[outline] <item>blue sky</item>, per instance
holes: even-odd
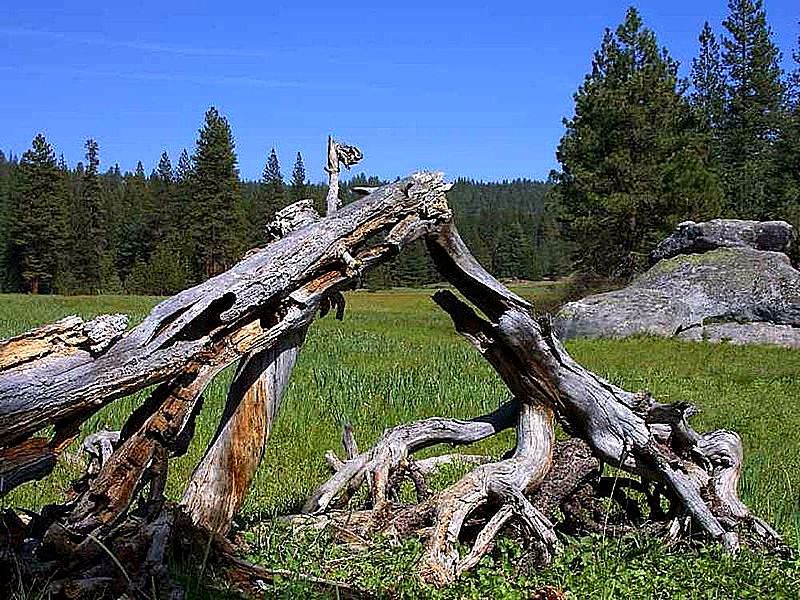
[[[302,151],[311,180],[321,180],[326,133],[361,146],[366,158],[357,169],[388,178],[422,168],[445,170],[449,177],[466,176],[489,180],[519,177],[544,178],[555,165],[555,148],[563,131],[562,119],[572,112],[572,96],[588,69],[605,27],[617,26],[630,2],[563,1],[557,2],[451,2],[385,1],[209,3],[180,1],[131,3],[42,1],[31,3],[5,3],[0,12],[0,148],[21,154],[41,130],[72,165],[81,158],[86,137],[97,138],[105,168],[117,161],[123,170],[131,170],[140,158],[149,172],[165,149],[176,163],[180,149],[192,147],[205,110],[213,103],[230,119],[235,138],[243,177],[258,178],[270,147],[275,146],[287,176],[297,150]],[[706,19],[719,31],[727,9],[725,0],[637,2],[645,21],[687,70],[696,49],[697,34]],[[800,6],[796,0],[766,0],[767,14],[787,64],[799,32]]]

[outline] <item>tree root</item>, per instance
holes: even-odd
[[[419,572],[424,581],[444,585],[475,564],[490,550],[494,539],[513,518],[543,550],[545,559],[558,545],[549,515],[560,507],[565,528],[621,533],[650,521],[670,522],[671,536],[700,532],[732,553],[740,548],[740,534],[746,531],[748,543],[783,554],[789,551],[776,531],[749,511],[735,493],[742,466],[742,442],[737,434],[724,430],[699,435],[687,422],[696,409],[687,403],[660,404],[647,392],[631,393],[610,383],[575,362],[554,335],[548,320],[536,320],[531,306],[498,283],[474,260],[452,225],[445,225],[427,238],[428,248],[439,271],[488,318],[481,317],[467,304],[445,289],[434,294],[434,301],[450,315],[457,331],[473,344],[499,374],[515,398],[519,413],[516,450],[504,460],[479,466],[452,486],[430,497],[418,493],[419,505],[392,510],[392,483],[407,473],[420,489],[408,456],[416,449],[451,440],[472,441],[493,433],[487,429],[474,436],[475,421],[462,422],[433,419],[392,429],[371,450],[343,463],[328,457],[337,473],[310,498],[305,511],[315,514],[327,510],[337,496],[339,507],[346,504],[363,481],[368,480],[375,520],[399,530],[421,529],[432,523]],[[586,458],[569,468],[553,467],[553,417],[579,441],[572,451],[586,450]],[[459,556],[457,544],[478,519],[482,524],[466,557]],[[598,477],[603,472],[598,460],[633,476]],[[437,436],[433,423],[446,423],[446,434]]]
[[[517,429],[517,445],[512,457],[498,462],[480,466],[435,497],[436,505],[433,532],[428,541],[420,568],[420,574],[424,581],[438,585],[446,584],[477,564],[481,558],[493,548],[495,537],[512,518],[518,520],[530,536],[540,540],[548,551],[556,551],[559,545],[551,522],[526,498],[525,492],[539,485],[550,470],[554,440],[552,412],[545,407],[521,404]],[[466,556],[461,559],[457,546],[461,531],[468,517],[480,508],[487,506],[496,507],[496,511],[477,535],[473,546]]]
[[[412,477],[432,471],[435,466],[442,466],[446,461],[442,459],[414,464],[410,457],[416,451],[439,444],[463,445],[479,441],[515,425],[519,406],[516,401],[512,400],[491,413],[469,421],[452,419],[432,418],[405,425],[401,425],[387,431],[372,449],[342,462],[328,454],[328,461],[335,469],[335,474],[313,493],[302,509],[304,513],[319,513],[331,507],[339,496],[340,504],[346,504],[364,481],[368,480],[372,508],[379,509],[388,503],[396,495],[396,491],[405,476]],[[417,486],[418,494],[421,486]]]

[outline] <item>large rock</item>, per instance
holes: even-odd
[[[697,341],[728,342],[735,344],[763,344],[776,345],[793,348],[800,348],[800,328],[789,325],[778,325],[761,322],[753,322],[749,323],[717,323],[685,330],[678,334],[678,338]]]
[[[564,306],[557,316],[555,326],[562,339],[581,337],[621,337],[637,334],[673,336],[690,329],[710,324],[759,322],[765,325],[800,325],[800,273],[792,267],[784,253],[755,250],[749,247],[715,249],[702,254],[680,255],[660,262],[623,289],[591,296]],[[780,335],[787,335],[788,329],[782,327]]]
[[[785,221],[751,221],[728,219],[717,219],[706,222],[696,223],[692,221],[681,222],[673,233],[659,244],[651,253],[651,265],[661,260],[683,254],[701,253],[720,248],[735,248],[748,247],[759,250],[789,253],[794,237],[793,227]]]

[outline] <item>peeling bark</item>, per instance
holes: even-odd
[[[0,439],[6,447],[22,440],[47,425],[80,417],[84,419],[117,398],[176,377],[189,363],[200,362],[220,341],[238,347],[227,364],[247,353],[267,348],[276,341],[269,331],[302,309],[309,296],[319,295],[307,286],[315,280],[323,292],[352,283],[359,271],[346,263],[344,256],[351,256],[361,270],[396,255],[400,248],[450,216],[444,195],[448,187],[440,174],[420,173],[383,187],[363,199],[348,205],[320,224],[311,223],[243,259],[232,269],[160,303],[141,324],[95,356],[72,356],[50,364],[45,362],[24,370],[13,370],[0,372]],[[373,235],[386,232],[385,241],[371,248],[364,245]]]
[[[223,536],[228,533],[234,516],[242,504],[262,457],[271,428],[305,333],[300,332],[294,335],[282,338],[276,346],[243,359],[229,392],[221,425],[209,449],[193,474],[185,491],[181,504],[194,523]]]
[[[365,546],[371,533],[418,534],[426,539],[419,575],[427,582],[444,585],[478,563],[511,524],[547,558],[560,547],[555,531],[597,527],[598,498],[610,498],[619,508],[621,530],[659,520],[674,538],[692,526],[733,552],[742,541],[771,551],[787,551],[779,535],[740,501],[736,490],[743,463],[742,441],[734,431],[696,432],[688,422],[695,408],[685,403],[660,404],[647,392],[628,392],[577,364],[530,304],[505,288],[476,262],[452,225],[441,175],[421,173],[373,191],[363,199],[338,211],[338,180],[331,171],[330,212],[323,220],[303,201],[281,211],[267,230],[276,241],[253,251],[229,271],[160,303],[139,326],[125,333],[125,320],[105,315],[86,324],[75,316],[0,343],[0,496],[23,482],[46,476],[83,421],[110,401],[155,384],[149,399],[131,414],[118,437],[105,433],[86,440],[94,459],[86,476],[74,485],[75,498],[63,505],[52,506],[24,521],[12,512],[1,515],[8,539],[0,548],[0,566],[23,565],[26,575],[50,573],[49,593],[65,598],[90,594],[145,595],[147,583],[167,578],[166,560],[183,550],[197,557],[196,541],[205,540],[205,557],[247,593],[258,594],[275,573],[237,559],[224,538],[254,476],[298,352],[311,321],[335,308],[338,317],[344,310],[342,291],[356,284],[364,271],[390,259],[408,243],[423,236],[438,270],[467,300],[439,290],[433,299],[451,318],[455,327],[496,370],[514,398],[490,414],[470,420],[432,418],[388,429],[372,448],[359,453],[351,427],[344,430],[345,460],[325,454],[334,474],[314,492],[296,521],[333,527],[350,542]],[[207,383],[222,370],[241,358],[218,430],[177,507],[163,499],[170,457],[186,452]],[[469,445],[514,426],[516,446],[502,458],[448,454],[415,460],[414,452],[440,444]],[[443,465],[459,461],[475,467],[443,491],[433,492],[425,478]],[[329,153],[336,170],[358,151],[330,140]],[[352,586],[309,576],[308,582],[341,595],[357,595]],[[409,479],[415,488],[417,503],[401,505],[399,489]],[[363,485],[368,490],[367,510],[350,507]],[[573,438],[556,444],[553,427],[556,419]],[[603,477],[604,463],[620,468],[629,476]],[[55,425],[53,439],[31,436],[48,425]],[[472,542],[464,557],[457,551],[460,540]]]

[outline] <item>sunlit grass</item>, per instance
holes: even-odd
[[[348,295],[348,309],[343,323],[328,317],[314,324],[298,361],[258,475],[242,512],[248,522],[296,510],[312,490],[329,475],[322,456],[326,449],[340,450],[341,423],[351,422],[361,448],[368,447],[388,426],[434,415],[468,418],[491,410],[508,397],[508,392],[480,356],[452,330],[448,317],[430,301],[431,290],[404,290],[385,292],[356,292]],[[688,400],[702,408],[694,423],[698,429],[729,428],[738,431],[744,440],[746,462],[741,487],[742,498],[760,515],[776,526],[793,546],[800,548],[800,449],[796,440],[800,426],[800,352],[768,347],[745,347],[642,338],[613,341],[579,341],[567,345],[578,361],[630,390],[648,389],[661,400]],[[75,313],[88,317],[105,312],[124,312],[136,324],[159,299],[133,297],[67,298],[0,295],[0,337],[19,333],[36,325]],[[189,453],[171,463],[168,493],[176,499],[216,428],[231,375],[230,368],[211,384]],[[2,506],[38,507],[59,499],[71,480],[84,470],[75,444],[50,478],[23,486],[2,500]],[[84,426],[84,434],[100,427],[118,428],[133,408],[145,397],[142,393],[107,406]],[[597,574],[587,565],[581,574],[569,575],[556,564],[550,572],[572,590],[595,581]],[[552,303],[559,292],[548,285],[519,288],[521,294]],[[479,450],[499,456],[513,442],[509,434],[486,441]],[[679,562],[655,553],[647,561],[663,560],[662,567],[679,579]],[[684,597],[727,597],[702,593],[703,587]],[[614,558],[624,570],[625,553]],[[598,592],[598,597],[616,597],[610,592]],[[602,555],[608,558],[613,549],[604,549]]]

